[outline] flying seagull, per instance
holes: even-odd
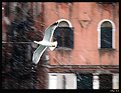
[[[34,51],[32,60],[34,64],[37,64],[39,61],[41,57],[45,50],[49,47],[49,48],[52,52],[56,47],[57,45],[57,41],[53,42],[52,41],[51,42],[54,31],[58,25],[58,22],[56,22],[54,23],[48,27],[45,31],[44,37],[42,41],[35,41],[33,42],[39,44],[39,47]]]

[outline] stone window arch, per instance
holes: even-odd
[[[111,20],[105,19],[101,21],[100,21],[98,25],[98,47],[99,49],[106,48],[113,48],[114,50],[115,46],[115,37],[114,39],[115,33],[115,25],[114,24]]]

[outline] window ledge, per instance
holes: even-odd
[[[54,50],[64,50],[71,51],[73,49],[71,48],[63,47],[59,47]]]
[[[117,49],[111,48],[100,48],[97,50],[102,51],[115,51]]]
[[[98,2],[98,4],[112,4],[117,2]]]

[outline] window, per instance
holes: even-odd
[[[114,36],[115,32],[114,34],[115,29],[114,25],[112,21],[105,19],[107,20],[103,20],[99,23],[98,28],[98,35],[99,33],[98,40],[99,40],[98,43],[98,47],[101,49],[110,49],[114,48],[114,38],[115,34]]]
[[[100,73],[99,78],[100,86],[99,84],[100,88],[101,89],[112,89],[112,75],[110,74],[101,74]]]
[[[102,23],[101,28],[101,48],[112,48],[112,26],[110,22],[106,21]]]
[[[58,43],[57,48],[61,48],[66,49],[64,48],[68,49],[67,48],[73,49],[73,30],[71,26],[69,26],[68,22],[64,21],[63,21],[59,23],[59,27],[56,28],[54,34],[54,42],[56,39]]]
[[[76,89],[76,75],[72,73],[49,73],[49,84],[48,88],[51,89]]]
[[[118,73],[114,74],[102,74],[94,75],[86,73],[84,74],[80,73],[82,74],[77,74],[77,89],[119,89],[119,74]]]
[[[48,88],[51,89],[119,89],[119,74],[117,73],[111,74],[99,73],[101,74],[97,73],[96,74],[94,73],[77,73],[79,74],[71,73],[49,73],[49,84]]]
[[[104,73],[100,74],[98,73],[96,76],[94,73],[93,80],[93,89],[119,89],[119,74],[118,73],[108,74],[102,74]]]
[[[73,30],[69,27],[58,27],[55,31],[54,36],[58,43],[57,48],[60,47],[74,48],[73,47]]]
[[[77,89],[92,89],[92,82],[93,84],[92,80],[93,78],[92,74],[78,74],[77,77]]]

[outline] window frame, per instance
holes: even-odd
[[[63,27],[61,28],[66,27],[68,27],[72,29],[73,31],[73,48],[69,47],[65,46],[67,47],[63,47],[63,46],[57,48],[57,50],[62,50],[60,49],[65,50],[72,50],[74,47],[74,29],[70,21],[66,19],[61,19],[59,20],[58,21],[59,25],[58,26],[59,28]],[[62,25],[61,22],[65,22],[68,26]]]
[[[114,22],[108,19],[103,19],[105,20],[101,20],[98,25],[97,32],[98,30],[98,49],[115,49],[115,29],[116,31]],[[112,27],[112,48],[101,48],[101,26],[103,23],[103,22],[107,21],[111,23]]]

